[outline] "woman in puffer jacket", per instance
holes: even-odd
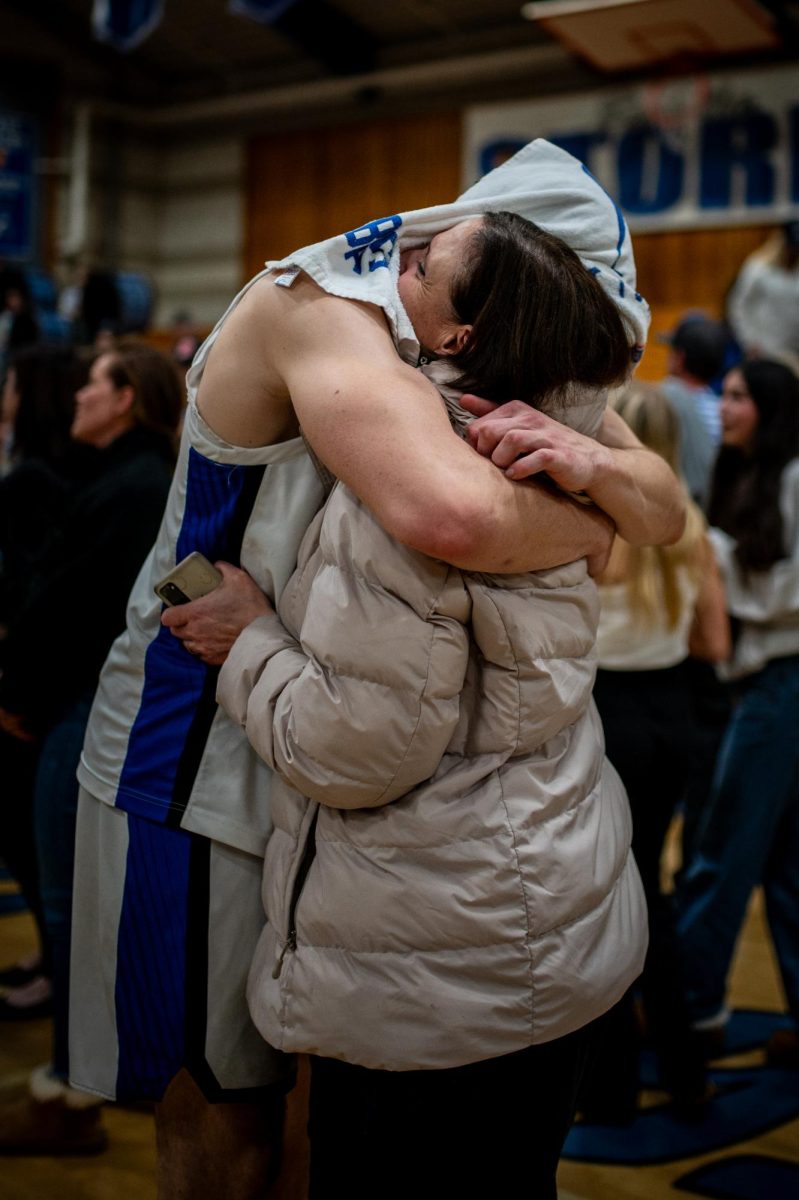
[[[218,698],[277,775],[270,798],[274,827],[263,872],[267,920],[250,975],[249,997],[254,1020],[271,1045],[312,1055],[311,1197],[470,1196],[556,1196],[555,1171],[589,1044],[591,1022],[614,1004],[641,971],[647,918],[630,847],[627,796],[604,755],[601,726],[591,700],[598,602],[584,561],[529,575],[477,576],[423,556],[391,539],[349,489],[338,483],[304,540],[297,569],[275,613],[247,575],[225,565],[225,586],[242,591],[242,630],[220,674]],[[540,406],[558,401],[567,423],[572,380],[600,389],[625,372],[630,350],[616,308],[566,245],[513,217],[513,237],[527,241],[532,274],[495,296],[497,327],[527,319],[525,398]],[[438,297],[446,266],[432,242],[426,257],[405,263],[399,287],[406,309]],[[486,219],[475,234],[483,261],[505,237],[502,213]],[[453,383],[491,391],[472,343],[472,362]],[[604,395],[593,390],[589,412],[595,429],[601,417]],[[439,384],[455,421],[464,419],[445,384]]]

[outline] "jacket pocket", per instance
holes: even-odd
[[[287,936],[272,974],[274,979],[279,979],[287,954],[296,950],[297,943],[296,914],[302,892],[309,872],[316,854],[316,830],[319,814],[319,805],[315,805],[315,809],[309,825],[304,847],[297,871],[294,876],[288,907],[287,926]]]

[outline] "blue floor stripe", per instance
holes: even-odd
[[[694,1123],[680,1122],[667,1104],[642,1110],[631,1125],[622,1127],[579,1124],[572,1129],[565,1144],[564,1157],[575,1160],[618,1165],[652,1165],[710,1152],[742,1142],[799,1117],[799,1072],[760,1066],[741,1068],[725,1068],[721,1064],[709,1072],[719,1091],[705,1119]],[[783,1014],[745,1010],[734,1013],[727,1031],[725,1055],[736,1054],[763,1046],[772,1032],[787,1025]],[[651,1063],[645,1067],[644,1076],[654,1073]]]
[[[19,913],[27,910],[27,905],[25,899],[17,889],[0,892],[0,916]],[[4,863],[0,859],[0,884],[15,883]]]
[[[564,1157],[580,1161],[622,1165],[652,1165],[710,1152],[747,1140],[799,1117],[799,1076],[796,1072],[763,1068],[742,1071],[713,1071],[710,1076],[719,1088],[719,1094],[712,1103],[708,1116],[700,1122],[686,1123],[676,1119],[668,1105],[644,1109],[630,1126],[620,1127],[580,1124],[573,1128],[565,1144]]]
[[[799,1195],[799,1163],[762,1155],[733,1155],[703,1166],[674,1181],[672,1186],[691,1195],[711,1198],[715,1200],[795,1200]]]
[[[27,905],[23,896],[18,893],[10,892],[5,894],[0,894],[0,916],[15,914],[22,912],[27,911]]]

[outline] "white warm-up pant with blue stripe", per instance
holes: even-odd
[[[81,789],[75,867],[75,900],[85,918],[72,929],[70,1074],[73,1085],[111,1099],[160,1099],[173,1076],[185,1066],[209,1100],[258,1100],[258,1090],[274,1084],[288,1087],[292,1078],[292,1059],[267,1046],[251,1021],[245,998],[246,978],[263,919],[260,897],[262,859],[180,829],[169,829],[101,802]]]

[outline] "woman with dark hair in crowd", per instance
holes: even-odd
[[[75,391],[85,381],[89,368],[70,350],[35,345],[16,352],[6,373],[0,417],[6,436],[6,469],[0,480],[0,668],[5,646],[4,634],[21,610],[35,574],[35,565],[60,518],[74,488],[88,476],[89,463],[70,437]],[[37,1016],[49,1010],[49,957],[38,888],[32,812],[32,793],[37,751],[35,743],[0,734],[4,802],[0,809],[0,854],[23,892],[37,925],[41,951],[0,973],[0,985],[14,990],[0,998],[0,1020]]]
[[[10,435],[8,454],[9,465],[25,460],[36,459],[55,467],[66,459],[74,444],[70,437],[70,427],[74,412],[74,393],[85,380],[89,369],[71,348],[42,345],[22,349],[16,352],[8,366],[4,384],[2,420]]]
[[[164,354],[135,342],[99,357],[92,365],[88,382],[77,393],[71,432],[73,439],[98,451],[96,477],[76,494],[45,557],[38,563],[36,585],[9,629],[0,689],[0,725],[11,738],[38,740],[39,748],[34,804],[41,897],[52,954],[54,1025],[53,1063],[33,1074],[30,1095],[0,1110],[0,1153],[98,1150],[106,1143],[96,1100],[68,1088],[67,1034],[70,925],[77,783],[75,776],[91,702],[101,666],[115,637],[124,628],[127,597],[159,527],[175,461],[175,435],[182,409],[182,394],[175,367]]]
[[[33,312],[28,289],[23,272],[11,268],[6,274],[3,283],[3,291],[0,297],[0,376],[3,375],[11,356],[19,350],[36,342],[39,336],[39,327]]]
[[[90,363],[79,358],[73,350],[48,346],[32,346],[19,351],[11,361],[5,378],[2,400],[2,422],[6,435],[6,468],[0,482],[0,625],[6,627],[13,618],[29,584],[29,572],[61,515],[72,488],[88,479],[94,455],[90,448],[79,446],[70,435],[75,407],[75,393],[86,381]]]
[[[715,471],[709,507],[712,540],[724,579],[734,634],[733,652],[724,674],[736,682],[737,702],[720,752],[707,811],[679,889],[680,928],[694,1028],[703,1032],[709,1047],[721,1047],[729,1011],[725,1004],[727,980],[734,950],[752,890],[761,883],[765,891],[767,915],[794,1029],[776,1036],[769,1049],[773,1059],[799,1067],[799,743],[797,717],[799,713],[799,380],[785,365],[771,360],[746,361],[726,375],[722,399],[722,446]]]

